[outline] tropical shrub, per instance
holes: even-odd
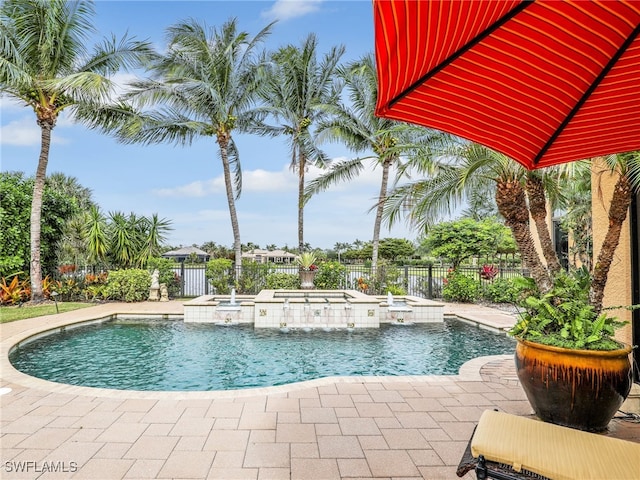
[[[206,265],[205,275],[207,279],[211,284],[217,294],[230,294],[231,285],[234,285],[233,264],[231,260],[223,258],[218,258],[209,260]]]
[[[59,282],[52,279],[47,275],[42,281],[43,294],[45,298],[50,299],[52,292],[56,292],[57,293]]]
[[[109,273],[104,272],[97,274],[89,274],[85,275],[83,292],[86,300],[95,301],[104,300],[108,298],[107,288],[108,274]]]
[[[151,275],[147,270],[137,269],[127,269],[125,270],[117,270],[109,272],[106,288],[106,293],[109,299],[130,302],[143,301],[148,298],[151,284]]]
[[[624,324],[614,317],[610,317],[605,313],[597,313],[593,305],[589,305],[589,292],[591,279],[588,271],[584,268],[567,273],[562,271],[555,276],[552,289],[545,294],[532,295],[526,298],[525,303],[526,309],[510,333],[518,338],[552,346],[574,349],[613,350],[620,348],[620,344],[614,339],[614,329]]]
[[[267,275],[266,280],[266,288],[274,290],[280,289],[291,290],[295,290],[300,288],[300,279],[298,274],[294,274],[278,272],[274,272]]]
[[[380,262],[378,266],[378,273],[375,284],[375,292],[379,294],[385,294],[390,291],[394,294],[403,295],[407,293],[403,286],[403,279],[401,269],[394,265],[384,262]]]
[[[474,302],[481,296],[481,287],[478,281],[468,276],[454,270],[447,275],[442,291],[443,299],[446,301],[469,303]]]
[[[346,267],[338,262],[332,261],[321,263],[320,265],[314,279],[315,288],[328,290],[333,289],[342,289],[346,288]]]
[[[68,277],[70,278],[65,278],[59,281],[57,281],[56,290],[58,294],[58,299],[62,301],[75,301],[80,299],[84,297],[83,291],[83,287],[82,283],[78,281],[75,277]]]
[[[389,291],[396,292],[400,292],[397,294],[406,294],[403,284],[403,277],[400,269],[386,260],[380,260],[376,272],[369,275],[364,275],[358,278],[353,281],[353,288],[365,293],[372,294],[385,294]]]
[[[407,291],[403,287],[396,285],[388,285],[387,288],[387,292],[392,294],[393,295],[407,295]]]
[[[256,263],[247,259],[243,259],[243,267],[241,271],[240,277],[236,283],[236,287],[239,293],[254,294],[265,288],[267,276],[272,269],[271,265]]]
[[[10,282],[8,278],[2,278],[0,281],[0,305],[14,305],[29,300],[30,296],[30,288],[28,280],[21,280],[18,275],[14,275]]]
[[[29,272],[30,246],[30,220],[31,202],[33,194],[33,177],[25,177],[22,172],[0,172],[0,227],[0,276],[8,277],[18,271]],[[62,236],[67,220],[73,217],[79,211],[77,203],[73,197],[65,192],[57,190],[47,179],[43,193],[42,202],[41,235],[41,264],[44,274],[54,274],[57,266],[58,242]]]
[[[521,289],[514,283],[514,279],[498,278],[484,286],[484,298],[493,303],[509,303],[513,304],[518,303],[520,296]]]

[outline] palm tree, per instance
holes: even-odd
[[[457,145],[452,151],[441,152],[443,158],[447,158],[434,175],[404,185],[395,189],[389,196],[389,200],[385,206],[385,215],[392,223],[405,211],[411,223],[424,230],[428,226],[430,219],[439,217],[443,213],[450,213],[468,197],[471,192],[494,190],[498,210],[511,230],[521,255],[524,265],[529,271],[541,292],[549,291],[552,284],[552,273],[555,267],[553,260],[559,265],[554,248],[543,248],[546,265],[541,260],[536,250],[529,223],[530,214],[528,204],[534,203],[538,209],[537,216],[546,202],[545,189],[536,188],[541,181],[550,191],[554,183],[539,179],[539,172],[529,172],[508,157],[476,144]],[[540,234],[550,240],[550,236],[546,222],[535,223]],[[549,168],[548,172],[553,175],[554,170]],[[428,151],[427,155],[433,155],[434,151]],[[535,184],[535,188],[529,184]]]
[[[343,46],[334,47],[318,61],[317,54],[317,38],[311,33],[299,48],[293,45],[288,45],[279,49],[271,55],[272,68],[261,92],[264,103],[263,112],[269,113],[277,123],[276,125],[263,124],[258,132],[272,136],[287,135],[291,156],[290,168],[298,173],[298,249],[300,253],[305,251],[304,233],[305,175],[309,163],[322,166],[327,162],[326,155],[316,146],[312,130],[325,114],[319,107],[337,102],[339,91],[334,80],[339,61],[345,50]]]
[[[557,256],[552,248],[541,246],[546,265],[542,261],[536,251],[529,226],[529,217],[546,215],[546,209],[541,211],[549,197],[553,205],[561,198],[559,188],[567,181],[572,181],[557,173],[564,170],[563,175],[579,172],[579,169],[565,169],[554,167],[529,172],[512,160],[483,146],[472,144],[459,151],[456,158],[457,165],[449,165],[439,171],[438,175],[399,187],[391,194],[384,213],[394,220],[406,208],[410,218],[414,224],[423,226],[429,216],[450,210],[476,189],[495,188],[496,202],[500,213],[512,232],[525,266],[529,271],[541,293],[546,293],[551,289],[553,277],[557,272]],[[594,308],[594,313],[599,314],[603,308],[602,301],[608,274],[633,195],[640,187],[640,151],[605,157],[606,168],[597,174],[614,174],[618,177],[609,206],[609,225],[599,254],[594,264],[590,288],[589,302]],[[536,219],[535,222],[541,244],[550,240],[547,224]]]
[[[342,261],[341,260],[341,252],[349,250],[351,248],[351,244],[343,242],[336,242],[334,246],[334,250],[336,251],[338,259],[338,262]]]
[[[603,240],[601,248],[597,258],[594,262],[589,297],[590,303],[598,314],[602,310],[604,293],[609,271],[614,257],[615,251],[619,243],[622,227],[626,219],[634,194],[640,190],[640,151],[611,155],[604,159],[605,169],[595,173],[599,176],[606,173],[618,176],[609,205],[609,226]]]
[[[566,165],[573,168],[572,181],[563,183],[563,200],[561,206],[565,213],[562,217],[561,222],[562,227],[569,235],[571,239],[569,250],[571,264],[575,266],[581,265],[586,267],[588,271],[592,272],[592,257],[593,253],[592,244],[592,208],[591,185],[591,162],[574,162]]]
[[[242,186],[242,174],[239,153],[232,134],[234,130],[246,132],[255,120],[255,113],[252,109],[261,78],[260,64],[257,60],[257,48],[269,33],[272,23],[252,38],[245,32],[238,32],[236,19],[229,19],[219,30],[193,20],[176,24],[168,29],[168,51],[151,66],[153,79],[132,83],[133,91],[126,96],[142,109],[152,107],[152,111],[133,115],[119,132],[122,142],[147,144],[165,142],[187,145],[198,137],[213,137],[219,146],[218,152],[222,163],[228,205],[234,241],[236,279],[239,278],[242,261],[241,240],[235,202],[240,197]]]
[[[31,210],[30,231],[30,269],[32,301],[37,302],[43,300],[41,261],[41,228],[42,200],[51,140],[51,133],[61,112],[66,109],[73,116],[76,110],[83,106],[96,107],[107,102],[113,86],[108,77],[121,69],[136,67],[153,52],[148,43],[135,41],[126,37],[119,41],[115,38],[107,39],[90,54],[87,45],[88,37],[92,32],[91,18],[94,14],[93,5],[87,2],[60,0],[5,0],[0,6],[0,47],[2,54],[0,64],[0,92],[34,110],[37,123],[41,130],[41,146],[35,178]]]
[[[376,211],[372,239],[372,272],[377,269],[380,233],[391,168],[400,161],[401,151],[397,146],[401,143],[409,143],[419,138],[423,142],[428,142],[431,131],[423,128],[402,124],[396,121],[375,116],[374,112],[377,99],[377,74],[373,55],[367,55],[360,60],[338,69],[339,76],[345,80],[348,95],[349,105],[343,104],[327,105],[323,108],[331,116],[318,126],[318,136],[322,139],[342,142],[353,152],[372,152],[371,155],[334,163],[327,173],[309,182],[305,192],[307,197],[326,189],[331,185],[339,182],[352,180],[364,170],[366,161],[370,159],[373,167],[380,166],[382,170],[380,188],[374,207]]]

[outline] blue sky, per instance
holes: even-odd
[[[82,185],[92,190],[94,199],[104,212],[119,211],[148,215],[155,213],[172,221],[174,230],[169,234],[168,243],[172,245],[190,245],[211,241],[231,247],[233,241],[217,145],[212,139],[198,141],[188,147],[178,147],[168,144],[150,146],[122,145],[109,137],[74,124],[63,113],[54,131],[47,173],[59,172],[76,177]],[[231,17],[237,17],[240,29],[255,34],[272,20],[278,20],[265,46],[272,49],[288,43],[299,45],[310,32],[317,34],[321,54],[338,43],[346,46],[344,61],[356,59],[374,49],[372,8],[370,0],[338,1],[313,0],[301,1],[121,1],[103,0],[97,2],[94,23],[98,31],[97,39],[114,34],[119,38],[126,32],[140,39],[149,39],[162,49],[166,27],[186,18],[195,18],[213,26],[219,26]],[[253,242],[264,248],[267,244],[297,246],[297,176],[289,168],[289,154],[285,140],[235,134],[243,170],[243,190],[237,206],[242,243]],[[369,167],[357,181],[336,186],[312,198],[305,208],[305,240],[314,247],[331,248],[337,242],[371,239],[374,216],[369,211],[379,191],[380,171]],[[24,171],[28,176],[35,173],[40,145],[40,134],[32,111],[0,99],[0,155],[3,171]],[[415,239],[416,235],[402,223],[389,230],[384,226],[380,236]],[[353,155],[340,145],[326,143],[323,147],[331,158],[346,158]],[[308,179],[318,174],[311,168]],[[118,79],[123,81],[132,76],[122,75]]]

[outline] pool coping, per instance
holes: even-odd
[[[283,385],[230,390],[202,391],[148,391],[111,389],[70,385],[50,381],[30,376],[15,369],[9,360],[9,354],[15,346],[28,339],[52,331],[75,325],[106,321],[119,316],[158,316],[162,318],[169,318],[181,315],[182,303],[173,301],[165,303],[143,302],[138,304],[110,303],[50,316],[39,317],[0,324],[0,379],[3,386],[8,383],[52,392],[95,397],[149,399],[216,399],[249,397],[278,394],[339,383],[413,382],[427,380],[448,382],[452,380],[467,381],[482,381],[480,370],[482,366],[492,361],[508,359],[512,355],[498,355],[479,357],[468,361],[461,366],[457,375],[376,376],[338,376],[326,377]],[[456,315],[464,320],[485,328],[496,330],[494,324],[482,323],[493,314],[486,307],[479,307],[485,310],[483,315]],[[455,306],[448,304],[449,309],[455,310]]]

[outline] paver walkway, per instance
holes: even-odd
[[[182,305],[172,302],[167,304],[109,305],[1,325],[2,342],[0,387],[11,390],[1,396],[0,478],[7,479],[30,478],[169,479],[289,479],[404,478],[455,479],[456,468],[478,418],[484,409],[496,409],[525,416],[532,413],[515,375],[511,356],[486,357],[466,363],[457,376],[391,377],[344,377],[316,380],[295,385],[228,392],[132,392],[65,386],[29,377],[13,370],[7,359],[8,347],[18,335],[41,329],[43,324],[53,326],[133,308],[145,313],[180,313]],[[608,434],[640,442],[640,425],[615,420]]]

